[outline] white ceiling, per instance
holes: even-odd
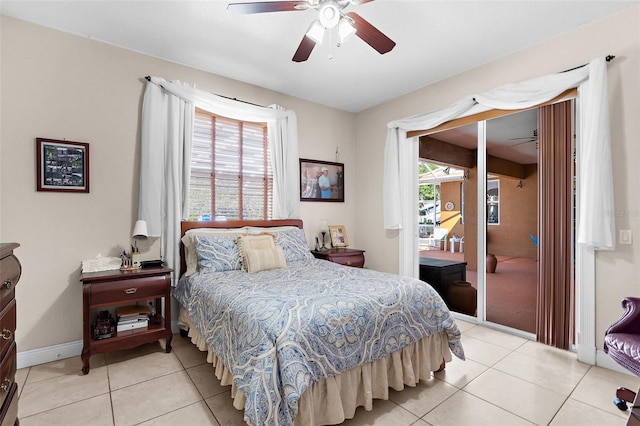
[[[20,1],[2,0],[0,4],[0,13],[108,43],[350,112],[357,112],[538,43],[589,22],[600,19],[634,5],[640,1],[481,1],[401,1],[379,0],[360,5],[349,5],[346,10],[358,13],[398,44],[391,52],[381,55],[355,36],[340,47],[325,45],[316,47],[307,62],[295,63],[291,59],[307,28],[318,15],[315,10],[244,15],[230,15],[226,9],[227,1]]]

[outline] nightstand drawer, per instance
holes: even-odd
[[[125,280],[110,281],[95,283],[91,284],[91,304],[101,304],[115,302],[125,303],[129,300],[136,300],[154,297],[163,297],[170,279],[170,274],[161,276],[143,277]]]
[[[354,267],[359,267],[359,268],[363,267],[365,261],[364,256],[361,252],[360,254],[344,255],[340,255],[334,256],[330,254],[329,259],[331,262]]]
[[[312,253],[316,258],[325,260],[347,266],[361,268],[364,266],[365,261],[364,250],[345,248],[330,248],[332,249],[316,250],[312,251]]]

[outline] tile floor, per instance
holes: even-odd
[[[640,378],[576,362],[575,355],[514,336],[458,320],[468,360],[463,362],[454,358],[445,371],[436,374],[429,380],[402,392],[391,391],[390,401],[376,400],[371,413],[359,408],[354,419],[344,422],[347,426],[366,425],[457,425],[625,425],[627,416],[612,404],[616,388],[621,385],[634,389],[640,387]],[[173,351],[165,355],[160,343],[149,344],[130,350],[92,356],[90,373],[83,376],[79,357],[18,370],[17,379],[20,387],[19,414],[21,426],[44,425],[223,425],[244,425],[241,412],[233,408],[228,387],[221,387],[213,374],[213,369],[206,361],[206,356],[186,339],[176,335],[172,341]]]

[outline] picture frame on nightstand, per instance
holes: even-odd
[[[329,225],[329,232],[331,240],[332,247],[348,247],[348,243],[349,245],[346,229],[343,225]]]

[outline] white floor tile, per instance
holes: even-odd
[[[54,425],[77,426],[112,426],[113,424],[111,401],[109,394],[101,395],[39,413],[32,416],[19,418],[20,426],[49,426]]]
[[[200,395],[185,371],[181,371],[117,390],[111,392],[114,418],[116,426],[133,425],[151,419],[187,406],[202,400]]]
[[[571,399],[569,399],[562,407],[554,418],[550,425],[553,426],[573,426],[577,425],[586,426],[600,426],[604,425],[611,426],[624,426],[626,423],[626,419],[609,413],[587,404]]]
[[[492,425],[496,426],[500,425],[511,426],[531,426],[533,423],[527,421],[497,406],[483,400],[464,391],[460,391],[423,417],[423,420],[432,425],[451,426],[479,426]]]
[[[467,334],[463,334],[461,341],[464,349],[466,358],[477,362],[490,367],[512,352],[512,350],[486,341],[477,339],[472,337]]]
[[[589,368],[588,365],[578,362],[575,357],[561,357],[551,360],[544,356],[540,357],[532,356],[515,351],[510,354],[494,365],[495,369],[525,380],[531,383],[542,386],[566,396],[570,394],[578,383],[584,376]]]
[[[481,375],[466,386],[464,390],[475,396],[489,402],[531,422],[536,424],[545,425],[549,423],[566,400],[566,396],[499,371],[491,369]]]
[[[476,326],[464,332],[464,335],[471,337],[509,349],[514,350],[525,344],[528,340],[518,336],[511,335],[483,326]]]

